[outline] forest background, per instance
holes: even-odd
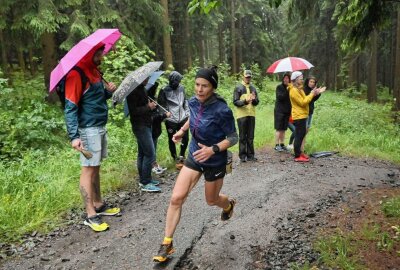
[[[63,114],[55,95],[48,95],[49,74],[63,55],[78,41],[99,28],[119,28],[124,35],[117,44],[116,49],[108,54],[102,66],[107,80],[119,83],[129,72],[151,60],[162,60],[166,71],[175,69],[184,74],[183,83],[190,97],[193,93],[193,79],[197,68],[215,64],[219,66],[220,83],[219,92],[232,107],[232,92],[244,68],[252,69],[254,76],[253,81],[259,91],[261,102],[257,112],[256,147],[272,145],[274,140],[273,119],[273,107],[275,99],[275,88],[281,78],[277,75],[267,75],[264,70],[276,60],[288,56],[304,57],[316,66],[305,74],[314,74],[329,90],[317,103],[314,131],[309,136],[309,151],[324,150],[337,150],[346,155],[383,159],[400,164],[400,113],[400,1],[372,0],[327,0],[309,1],[292,0],[202,1],[111,0],[95,1],[65,0],[52,1],[46,0],[1,0],[0,21],[0,218],[0,241],[8,242],[17,240],[25,234],[34,230],[45,231],[61,224],[63,212],[80,206],[80,195],[77,187],[80,170],[76,152],[71,148],[66,134]],[[105,193],[122,188],[136,190],[134,161],[137,149],[129,123],[123,115],[121,106],[110,110],[110,118],[108,126],[110,155],[102,168]],[[171,166],[174,161],[169,157],[165,132],[160,139],[158,157],[164,165]],[[164,76],[161,80],[161,86],[168,82]]]

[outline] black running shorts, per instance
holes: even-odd
[[[287,114],[276,112],[274,114],[274,126],[275,130],[280,130],[278,131],[287,130],[288,126],[288,125],[290,114]]]
[[[188,155],[188,157],[185,161],[183,165],[193,170],[203,173],[206,181],[211,182],[223,178],[226,174],[226,165],[225,165],[221,167],[206,167],[198,165],[193,159],[191,155]]]

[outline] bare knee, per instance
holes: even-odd
[[[173,194],[170,200],[170,205],[176,207],[181,207],[183,204],[185,200],[185,197],[183,196]]]

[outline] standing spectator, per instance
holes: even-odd
[[[189,111],[184,87],[180,83],[183,77],[180,73],[176,71],[172,71],[169,77],[169,84],[160,91],[158,98],[158,103],[165,108],[171,113],[171,117],[167,118],[165,122],[166,127],[168,136],[169,149],[172,157],[176,162],[176,167],[179,171],[182,167],[184,162],[185,157],[185,153],[188,145],[189,140],[188,131],[183,135],[182,140],[180,146],[180,153],[178,157],[176,147],[172,139],[174,134],[180,130],[187,120],[189,116]]]
[[[183,205],[188,197],[190,192],[198,182],[201,176],[204,175],[205,182],[204,186],[205,196],[208,205],[221,207],[221,220],[225,221],[231,218],[236,201],[220,192],[223,185],[224,177],[226,173],[227,155],[227,149],[237,143],[237,135],[233,115],[225,100],[215,93],[218,83],[218,76],[214,67],[209,69],[201,69],[197,72],[195,82],[195,88],[196,96],[191,98],[189,102],[190,113],[190,117],[178,132],[174,136],[174,141],[179,141],[190,128],[192,136],[189,148],[189,154],[182,169],[177,178],[170,201],[167,213],[164,238],[157,255],[152,258],[156,262],[165,262],[174,251],[173,242],[173,236],[180,220]]]
[[[162,174],[165,170],[166,172],[167,168],[164,168],[159,165],[157,161],[157,147],[158,139],[162,132],[161,124],[164,119],[171,116],[171,114],[172,113],[163,111],[158,105],[155,110],[152,111],[152,137],[154,145],[156,160],[153,164],[152,167],[152,171],[156,174]],[[159,84],[156,81],[155,84],[150,86],[148,91],[148,95],[150,99],[156,100],[156,94],[157,88]]]
[[[93,230],[98,232],[107,230],[110,226],[101,220],[101,215],[115,215],[120,212],[120,208],[112,208],[102,201],[100,187],[100,167],[102,159],[107,156],[107,132],[105,127],[108,119],[108,111],[107,100],[117,88],[113,83],[105,83],[98,68],[103,58],[104,44],[99,44],[92,49],[77,65],[74,69],[70,71],[66,77],[65,86],[65,116],[68,134],[73,148],[81,152],[80,159],[81,165],[80,186],[80,190],[85,207],[86,213],[84,224],[88,226]],[[91,157],[82,153],[84,150],[91,152]],[[82,76],[86,78],[86,85],[82,85],[83,81]]]
[[[138,146],[137,165],[140,180],[139,181],[139,185],[142,191],[149,192],[159,192],[162,190],[158,187],[159,181],[152,178],[151,174],[153,165],[156,160],[154,143],[152,136],[152,111],[156,109],[156,103],[149,100],[145,88],[145,86],[148,80],[146,79],[143,83],[136,88],[128,95],[126,99],[128,107],[132,129],[137,141]]]
[[[289,119],[291,112],[291,105],[289,96],[289,92],[287,88],[290,82],[290,74],[286,73],[283,77],[282,81],[283,82],[276,87],[276,98],[274,112],[274,126],[276,131],[275,138],[275,150],[279,152],[289,150],[284,146],[285,138],[285,133],[288,127]]]
[[[319,94],[315,96],[314,96],[312,100],[309,105],[309,114],[307,119],[306,128],[306,135],[311,127],[314,110],[315,106],[314,103],[319,99],[321,95]],[[305,80],[304,87],[304,91],[306,95],[309,95],[313,89],[315,89],[317,86],[317,82],[316,77],[312,76],[310,76]],[[302,146],[302,150],[304,153],[304,147],[306,139],[306,136],[303,140]]]
[[[306,133],[306,124],[309,111],[309,103],[312,101],[313,97],[325,91],[325,88],[319,88],[313,89],[310,93],[310,95],[306,96],[303,87],[303,76],[301,72],[297,71],[292,73],[291,78],[292,84],[289,84],[289,91],[290,99],[292,107],[292,117],[294,122],[295,130],[295,139],[294,143],[295,161],[298,162],[308,162],[310,158],[301,151],[301,146]]]
[[[245,70],[243,74],[243,79],[241,84],[234,89],[233,100],[234,105],[237,107],[236,114],[237,121],[239,132],[239,157],[241,162],[252,161],[257,161],[257,158],[255,157],[254,144],[255,117],[256,113],[255,108],[258,105],[259,101],[256,89],[251,83],[252,73],[250,70]]]

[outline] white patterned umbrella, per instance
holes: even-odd
[[[113,104],[114,106],[119,103],[122,103],[128,95],[146,79],[155,71],[159,69],[163,62],[161,61],[157,61],[155,62],[150,62],[132,72],[127,75],[118,88],[114,93],[112,97]]]
[[[294,57],[288,57],[279,60],[275,62],[267,69],[267,73],[291,72],[299,70],[311,69],[310,68],[314,67],[311,63],[306,60],[302,58]]]

